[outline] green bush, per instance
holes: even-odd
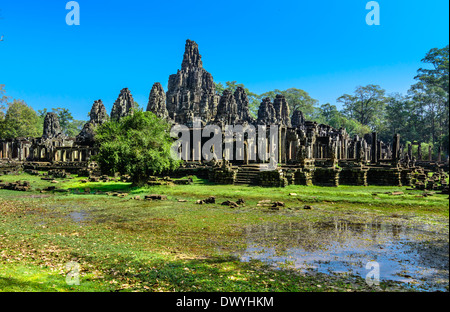
[[[179,166],[179,161],[171,157],[171,147],[174,139],[170,137],[170,125],[166,122],[150,112],[135,111],[132,115],[122,118],[118,121],[110,121],[100,126],[96,130],[96,140],[99,148],[99,152],[94,158],[98,163],[103,174],[112,174],[117,173],[130,175],[134,183],[138,185],[142,185],[146,182],[149,175],[157,174],[163,171],[174,170]]]

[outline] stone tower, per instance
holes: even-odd
[[[292,127],[296,128],[300,128],[302,129],[304,128],[305,120],[303,113],[299,110],[295,110],[292,115],[291,124],[292,122]]]
[[[123,88],[125,89],[122,89],[118,97],[118,98],[114,104],[111,113],[111,120],[117,121],[121,118],[126,116],[132,114],[132,109],[136,107],[135,106],[134,100],[130,91],[128,88]]]
[[[234,94],[234,97],[237,104],[237,108],[239,119],[243,122],[247,122],[251,124],[255,122],[254,118],[250,115],[249,106],[249,101],[247,95],[243,87],[237,87],[237,88]]]
[[[57,114],[52,112],[50,112],[46,114],[44,121],[43,135],[42,138],[45,139],[50,139],[59,137],[63,136],[62,131]]]
[[[159,82],[158,82],[153,85],[149,97],[148,107],[147,105],[147,111],[153,112],[156,115],[161,118],[167,118],[169,114],[166,108],[166,95],[162,86]]]
[[[217,108],[219,97],[216,93],[212,75],[204,69],[199,52],[198,45],[194,41],[186,40],[185,51],[182,63],[181,70],[169,77],[167,96],[167,108],[170,118],[179,123],[191,126],[192,116],[200,117],[205,124],[214,119],[217,112]]]
[[[291,127],[290,111],[289,106],[284,96],[280,94],[277,94],[273,104],[276,113],[276,117],[279,124],[284,126]]]
[[[216,117],[216,121],[221,121],[225,124],[231,124],[229,125],[235,124],[239,121],[238,108],[235,98],[233,94],[229,89],[224,90],[219,102]]]
[[[258,112],[258,121],[257,119],[258,124],[264,124],[268,125],[276,123],[277,119],[276,116],[276,112],[274,107],[270,99],[271,98],[265,97],[260,105]]]
[[[94,102],[90,112],[90,120],[85,124],[83,128],[79,134],[76,138],[76,144],[84,146],[91,146],[94,144],[95,128],[100,125],[106,122],[109,118],[105,107],[102,101],[103,100],[99,100]]]

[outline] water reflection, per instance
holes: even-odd
[[[409,227],[402,224],[391,224],[375,220],[369,223],[355,223],[335,218],[327,222],[283,223],[271,223],[245,227],[244,234],[248,248],[238,253],[242,260],[258,259],[269,263],[277,267],[286,266],[303,271],[313,270],[324,273],[350,273],[359,275],[364,278],[368,272],[365,264],[371,261],[377,261],[380,265],[380,279],[409,283],[419,287],[429,287],[433,290],[439,289],[444,291],[449,279],[448,262],[448,235],[422,229]],[[431,241],[425,249],[423,241]]]

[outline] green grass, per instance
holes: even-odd
[[[69,292],[78,291],[82,292],[103,291],[113,290],[113,288],[106,284],[95,281],[95,276],[92,274],[82,274],[76,284],[70,280],[67,284],[65,275],[71,271],[64,268],[64,267],[59,270],[62,272],[55,272],[55,270],[51,268],[45,268],[37,266],[13,263],[3,264],[0,268],[0,291],[17,292]],[[68,283],[73,283],[72,286]]]
[[[80,183],[83,178],[59,179],[58,187],[72,190],[90,188],[91,192],[123,191],[130,193],[125,199],[105,195],[41,192],[35,190],[54,185],[35,176],[21,175],[16,176],[1,176],[0,180],[11,182],[26,180],[32,182],[33,188],[31,192],[0,191],[0,290],[5,291],[343,291],[354,289],[369,290],[360,277],[352,277],[352,284],[345,277],[324,275],[302,275],[290,269],[274,270],[258,260],[248,263],[240,262],[231,251],[246,248],[241,232],[245,226],[273,222],[312,222],[333,216],[355,215],[359,218],[405,214],[418,216],[418,222],[432,222],[437,218],[448,220],[448,195],[421,197],[422,191],[407,191],[405,187],[365,187],[341,186],[337,188],[294,186],[283,188],[269,188],[227,185],[215,185],[196,178],[194,185],[180,185],[144,187],[132,187],[130,183],[115,182],[101,183]],[[65,283],[66,263],[74,260],[81,264],[81,286],[70,286]],[[286,207],[275,213],[257,206],[257,202],[264,199],[286,202]],[[141,201],[132,199],[135,195],[160,194],[169,196],[167,201]],[[221,201],[243,198],[246,202],[245,207],[235,208],[220,205]],[[194,201],[215,195],[218,203],[210,205],[197,205]],[[395,196],[384,193],[403,190],[404,195]],[[306,204],[312,204],[315,209],[311,211],[300,209]],[[297,192],[297,197],[288,194]]]
[[[130,183],[81,183],[77,181],[67,184],[63,187],[82,190],[89,188],[93,191],[124,191],[129,192],[129,196],[142,195],[155,193],[167,195],[172,199],[196,200],[205,198],[209,196],[216,196],[218,202],[243,198],[249,205],[256,205],[258,201],[265,199],[284,202],[290,206],[300,206],[306,204],[333,204],[354,209],[360,207],[375,209],[380,209],[388,213],[395,211],[413,211],[417,213],[436,213],[448,217],[448,196],[439,195],[423,197],[424,191],[414,190],[407,190],[409,187],[394,187],[372,186],[365,187],[355,186],[340,186],[336,188],[331,187],[305,186],[291,185],[284,188],[271,188],[254,186],[220,185],[215,185],[200,179],[194,179],[194,185],[183,185],[140,187],[132,187]],[[404,191],[404,195],[390,195],[389,192]],[[289,196],[289,193],[296,193],[296,196]]]

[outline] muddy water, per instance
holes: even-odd
[[[74,211],[69,213],[68,215],[71,220],[77,223],[81,223],[89,218],[89,213],[86,211],[83,210],[79,211]]]
[[[256,259],[269,263],[277,268],[284,267],[293,268],[303,272],[316,272],[337,274],[342,273],[347,273],[360,276],[365,279],[369,272],[374,273],[373,266],[365,267],[368,263],[374,261],[378,262],[380,280],[387,281],[396,281],[420,290],[438,290],[447,291],[449,276],[449,256],[448,233],[439,232],[431,226],[412,227],[407,225],[378,222],[366,223],[357,223],[335,219],[328,222],[306,223],[272,223],[246,227],[243,232],[247,245],[246,249],[237,253],[243,262]]]

